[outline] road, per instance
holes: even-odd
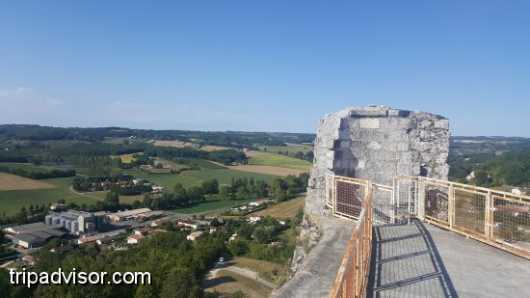
[[[71,192],[77,195],[84,196],[92,198],[99,200],[103,199],[102,198],[95,196],[94,196],[90,194],[95,192],[79,192],[74,189],[73,186],[70,186],[69,189]]]
[[[231,272],[245,277],[256,281],[265,286],[269,288],[273,289],[277,286],[275,284],[264,279],[260,277],[259,277],[258,273],[246,268],[243,268],[231,265],[229,266],[223,267],[219,265],[216,265],[216,267],[210,271],[208,275],[208,279],[215,279],[217,276],[218,272],[222,270]]]

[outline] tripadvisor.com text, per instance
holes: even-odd
[[[106,284],[123,285],[121,284],[131,285],[151,284],[151,276],[150,272],[114,272],[110,273],[106,272],[88,272],[78,271],[74,268],[68,272],[63,271],[61,267],[57,271],[51,272],[36,272],[28,271],[24,267],[21,272],[11,269],[9,273],[10,283],[14,285],[24,285],[30,288],[37,285],[101,285]]]

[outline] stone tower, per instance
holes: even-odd
[[[325,174],[332,174],[367,179],[380,184],[392,185],[393,177],[398,176],[424,176],[442,179],[447,179],[449,167],[447,161],[449,146],[449,127],[448,120],[442,116],[421,112],[415,112],[390,108],[383,106],[369,106],[363,107],[347,108],[338,112],[326,115],[321,121],[317,133],[314,150],[315,158],[310,180],[309,192],[306,201],[306,215],[316,214],[322,214],[325,180]]]
[[[333,174],[367,179],[380,184],[392,185],[393,176],[425,176],[447,180],[448,170],[447,160],[449,147],[448,120],[444,117],[428,113],[400,110],[382,106],[370,106],[357,108],[348,108],[338,112],[326,115],[321,121],[317,133],[314,150],[315,157],[305,202],[304,219],[290,269],[296,274],[286,284],[273,293],[272,297],[328,297],[332,285],[354,226],[352,222],[331,216],[330,211],[325,206],[325,178],[327,174]]]

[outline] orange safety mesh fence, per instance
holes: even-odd
[[[340,212],[339,216],[344,216],[344,212],[354,212],[350,214],[346,214],[346,217],[358,217],[357,225],[354,229],[352,236],[349,242],[335,281],[329,297],[339,298],[364,297],[368,280],[372,245],[372,193],[369,184],[351,180],[337,179],[335,183],[337,203],[337,212]]]
[[[435,179],[420,177],[418,178],[422,191],[420,197],[425,203],[425,215],[423,219],[431,223],[502,249],[530,260],[530,197],[522,195],[508,193],[497,190]]]

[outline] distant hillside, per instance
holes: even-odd
[[[291,143],[297,144],[310,143],[314,142],[315,134],[307,133],[265,132],[221,131],[162,130],[144,129],[134,129],[119,127],[82,128],[78,127],[55,127],[35,125],[13,124],[0,125],[0,140],[25,140],[34,141],[57,140],[100,141],[115,138],[137,138],[147,140],[151,139],[158,140],[172,140],[189,141],[206,145],[215,145],[235,147],[250,147],[258,145],[281,146]],[[490,154],[497,154],[508,151],[530,148],[530,138],[512,137],[487,137],[483,136],[471,137],[464,137],[456,136],[451,138],[451,150],[453,154],[459,155],[483,153]]]
[[[284,145],[287,143],[312,143],[315,137],[314,134],[299,133],[265,132],[211,131],[165,130],[157,130],[135,129],[116,127],[86,128],[70,127],[70,128],[29,125],[9,124],[7,125],[0,125],[0,140],[23,140],[36,141],[59,140],[94,141],[103,141],[107,139],[118,138],[131,138],[149,140],[149,139],[160,140],[172,140],[189,141],[205,145],[214,145],[234,147],[251,147],[257,145]]]
[[[497,186],[504,185],[526,185],[530,182],[528,162],[528,157],[530,153],[530,139],[518,137],[454,137],[451,139],[449,160],[450,170],[449,176],[451,180],[456,180],[467,182],[466,178],[473,172],[476,178],[469,181],[480,185],[489,186],[493,185]]]
[[[36,148],[40,146],[50,146],[47,141],[68,141],[62,146],[70,146],[72,142],[86,149],[91,149],[85,143],[102,142],[107,144],[102,147],[98,145],[99,150],[107,147],[109,152],[118,154],[144,151],[150,144],[152,140],[176,140],[196,144],[198,148],[206,145],[221,146],[235,148],[249,148],[253,149],[274,148],[279,151],[295,153],[292,144],[311,144],[314,140],[315,134],[299,133],[267,132],[213,131],[165,130],[135,129],[117,127],[85,128],[68,128],[31,125],[0,125],[0,146],[7,148]],[[518,137],[502,137],[498,136],[488,137],[483,136],[471,137],[456,136],[451,138],[449,159],[450,169],[450,178],[454,180],[463,180],[474,170],[482,167],[487,163],[509,152],[523,152],[530,149],[530,139]],[[11,162],[26,162],[27,160],[18,161],[12,152],[3,152]],[[53,143],[54,147],[62,144]]]
[[[462,137],[456,136],[451,138],[450,148],[451,153],[456,155],[477,154],[488,154],[499,155],[505,152],[519,150],[530,149],[530,138],[514,137],[502,137],[498,136],[488,137],[481,136],[473,137]]]

